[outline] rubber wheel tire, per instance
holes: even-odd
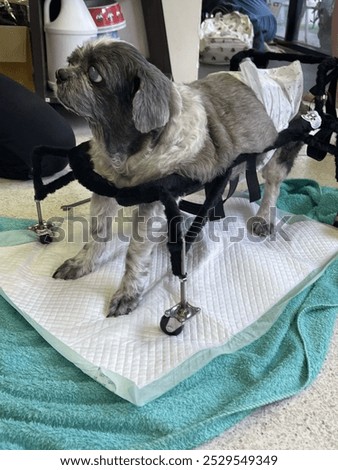
[[[50,244],[52,241],[52,237],[48,234],[43,235],[39,236],[40,243],[45,244]]]
[[[167,331],[167,328],[166,328],[169,322],[170,319],[171,318],[165,315],[161,318],[160,325],[160,327],[162,331],[166,334],[170,336],[178,336],[182,331],[184,327],[184,325],[181,326],[175,330],[171,332]]]

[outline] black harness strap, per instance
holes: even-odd
[[[325,104],[327,117],[331,116],[333,120],[337,120],[336,108],[335,104],[336,100],[338,73],[338,58],[330,58],[319,64],[317,74],[316,84],[310,91],[315,97],[315,108],[322,118],[324,117],[324,102]],[[316,136],[319,142],[329,144],[333,131],[326,121]],[[319,161],[323,160],[327,154],[327,153],[324,149],[320,151],[316,146],[308,145],[307,151],[307,155]],[[328,89],[326,94],[326,88],[329,83]]]
[[[171,262],[173,274],[183,278],[185,274],[181,272],[181,264],[182,236],[180,224],[182,220],[179,218],[180,210],[196,215],[185,236],[186,246],[186,253],[190,248],[205,225],[207,221],[214,221],[225,217],[224,208],[224,204],[234,193],[237,187],[239,180],[239,174],[231,180],[231,175],[233,167],[245,162],[247,163],[246,174],[246,178],[249,191],[250,203],[259,199],[261,195],[256,168],[256,161],[257,155],[253,154],[243,154],[238,157],[233,165],[223,174],[215,178],[212,182],[205,184],[205,200],[203,204],[191,202],[182,199],[177,207],[176,201],[168,198],[166,200],[161,199],[165,207],[165,211],[168,222],[168,247],[171,257]],[[222,197],[226,187],[229,183],[229,188],[228,193],[225,199]],[[176,205],[176,213],[173,209],[174,204]]]
[[[224,207],[224,203],[233,195],[238,185],[239,180],[239,176],[229,180],[229,188],[228,193],[225,199],[220,198],[218,202],[210,209],[209,214],[209,220],[212,221],[219,220],[225,217]],[[179,208],[183,211],[197,216],[202,204],[193,202],[186,200],[179,200]],[[206,196],[207,198],[207,191]]]
[[[164,205],[165,213],[167,219],[168,237],[168,241],[167,245],[170,255],[172,270],[173,274],[182,278],[187,274],[182,272],[181,254],[182,252],[182,221],[183,217],[174,197],[167,191],[163,191],[160,196],[162,204]]]
[[[251,203],[260,199],[261,195],[260,187],[258,179],[256,166],[257,162],[257,158],[258,154],[252,154],[250,158],[248,158],[247,162],[246,175],[246,179],[249,192],[249,197]]]
[[[210,183],[205,184],[206,188],[207,196],[204,203],[200,208],[185,237],[186,241],[186,251],[188,251],[200,232],[207,221],[209,217],[209,213],[216,205],[222,198],[225,188],[229,181],[231,174],[231,169],[228,169],[224,174],[217,177]]]
[[[35,198],[37,201],[41,201],[45,199],[47,195],[53,193],[64,186],[65,186],[75,179],[74,172],[69,172],[61,177],[55,180],[48,184],[44,184],[42,180],[41,174],[41,170],[42,160],[45,155],[54,155],[59,157],[68,158],[70,151],[69,149],[52,148],[50,147],[41,146],[34,149],[32,155],[33,179]]]
[[[146,183],[131,187],[119,188],[94,171],[93,165],[89,155],[90,147],[90,142],[85,142],[69,150],[60,152],[62,157],[68,157],[72,171],[44,186],[41,176],[41,164],[43,156],[47,152],[44,147],[37,148],[32,156],[34,176],[35,199],[41,201],[49,194],[76,179],[85,187],[98,195],[115,198],[120,205],[128,206],[161,201],[164,207],[168,223],[168,247],[170,254],[173,274],[182,277],[186,274],[181,272],[182,230],[182,216],[180,209],[190,212],[196,215],[185,237],[187,252],[208,220],[214,220],[225,217],[223,203],[235,193],[240,176],[231,179],[232,169],[238,165],[246,163],[246,177],[250,191],[250,201],[260,199],[260,191],[256,171],[256,160],[257,154],[241,154],[225,172],[217,177],[212,181],[203,185],[200,181],[174,174]],[[193,193],[203,188],[204,186],[206,198],[203,204],[198,204],[182,200],[178,206],[176,199],[181,196]],[[223,193],[229,182],[229,189],[227,197],[223,200]],[[59,154],[57,149],[48,149],[48,153]]]
[[[229,168],[230,171],[235,167],[243,163],[246,163],[246,170],[245,175],[249,193],[250,202],[254,202],[260,199],[261,195],[260,185],[258,180],[256,167],[258,154],[251,153],[253,154],[242,154],[238,156],[234,162]],[[225,217],[224,206],[225,202],[234,194],[239,182],[239,175],[233,178],[229,175],[228,181],[229,183],[229,188],[228,193],[225,199],[223,199],[221,194],[217,202],[214,201],[212,206],[210,208],[208,216],[208,220],[212,221],[221,219]],[[192,201],[180,200],[179,205],[180,209],[193,215],[197,215],[202,206],[202,204],[191,202]],[[210,183],[210,186],[205,184],[206,201],[208,198],[209,188],[213,187],[214,181]]]
[[[260,199],[261,195],[260,187],[257,175],[257,169],[256,167],[258,154],[241,154],[235,161],[233,165],[228,169],[231,169],[238,165],[245,162],[246,164],[246,170],[245,175],[249,193],[250,202],[254,202]],[[239,175],[230,179],[228,194],[224,200],[221,196],[209,213],[208,219],[212,221],[221,219],[225,217],[224,207],[224,203],[234,194],[239,182]],[[179,205],[180,209],[191,214],[197,215],[202,205],[202,204],[191,202],[192,201],[180,200]],[[208,188],[206,185],[206,197],[208,197]],[[267,149],[271,150],[272,148]]]
[[[159,200],[164,188],[172,194],[174,198],[191,193],[203,188],[203,184],[200,181],[191,179],[177,174],[173,174],[150,182],[131,187],[119,188],[95,172],[89,153],[90,147],[90,140],[71,149],[61,152],[60,156],[69,159],[69,163],[72,171],[48,184],[44,185],[41,177],[41,162],[43,157],[46,153],[46,147],[38,147],[33,153],[32,157],[33,167],[35,199],[41,201],[46,198],[48,194],[54,192],[61,187],[76,179],[85,187],[89,190],[99,195],[109,197],[114,197],[121,206],[130,206],[142,203],[151,203]],[[59,156],[58,149],[51,149]],[[51,154],[49,147],[48,154]]]
[[[230,63],[230,71],[238,71],[240,63],[246,58],[251,58],[255,64],[259,68],[267,68],[269,60],[281,61],[285,61],[290,62],[298,60],[303,63],[314,64],[318,64],[322,63],[325,58],[321,55],[312,55],[292,53],[266,52],[258,52],[252,49],[247,49],[249,50],[244,50],[237,53],[231,58]]]

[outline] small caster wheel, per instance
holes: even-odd
[[[185,325],[178,321],[175,317],[172,317],[165,315],[161,318],[160,325],[160,327],[162,331],[166,334],[171,336],[175,336],[179,335],[182,331]]]
[[[48,234],[43,234],[45,235],[40,235],[39,237],[40,243],[45,244],[50,244],[52,241],[52,237]]]

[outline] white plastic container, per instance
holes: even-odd
[[[45,0],[44,7],[44,28],[46,40],[47,63],[48,75],[48,84],[53,90],[56,84],[55,77],[56,70],[67,65],[67,58],[76,47],[81,45],[86,42],[97,37],[97,27],[83,0],[60,0],[61,7],[57,17],[52,22],[50,18],[50,6],[53,0]]]

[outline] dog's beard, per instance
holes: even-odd
[[[95,103],[93,98],[92,93],[88,88],[83,82],[83,81],[77,78],[76,80],[67,81],[63,83],[58,84],[57,87],[56,94],[58,99],[64,107],[78,115],[82,117],[89,118],[92,116],[92,107]]]

